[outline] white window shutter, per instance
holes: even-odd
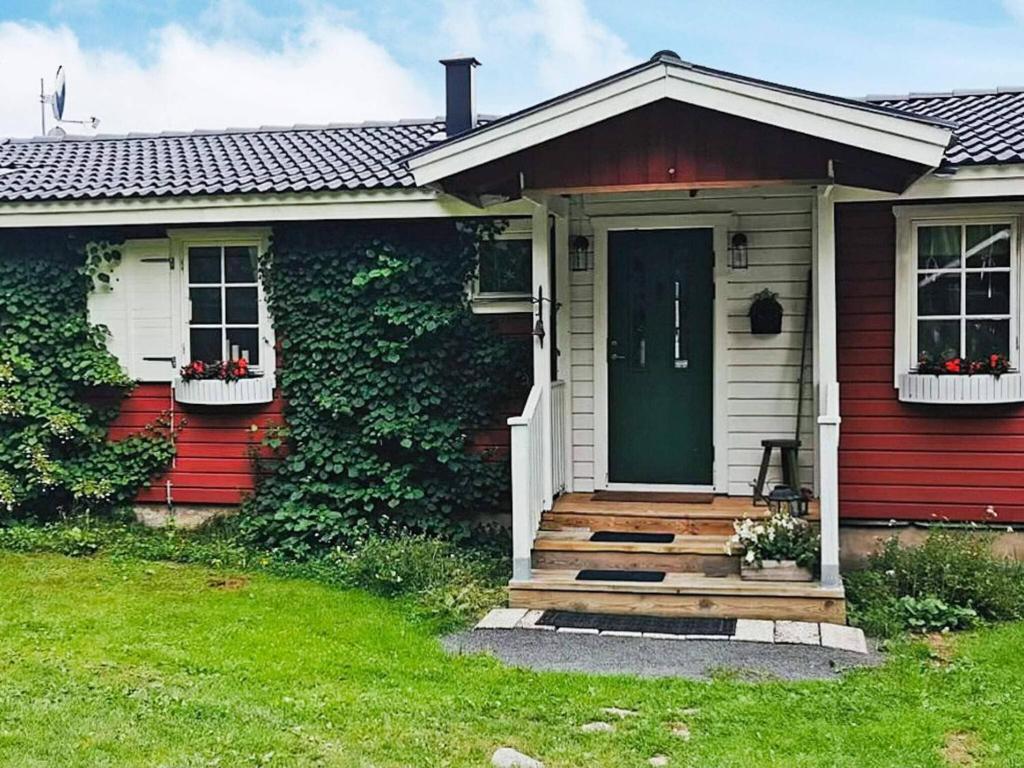
[[[122,252],[122,264],[114,271],[122,273],[120,281],[114,285],[114,292],[123,286],[125,295],[127,333],[125,366],[132,377],[141,382],[170,382],[175,376],[179,365],[178,288],[180,284],[179,269],[172,259],[169,239],[127,241]]]

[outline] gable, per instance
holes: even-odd
[[[919,164],[674,100],[664,99],[443,179],[440,187],[455,194],[517,196],[526,188],[556,193],[578,193],[617,190],[646,190],[791,183],[841,183],[891,190],[902,190],[925,169]]]

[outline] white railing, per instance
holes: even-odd
[[[532,550],[543,512],[551,506],[554,496],[566,490],[566,449],[567,389],[563,380],[548,384],[533,385],[521,416],[508,419],[511,433],[512,517],[513,549],[513,579],[530,579]]]
[[[551,385],[551,417],[552,473],[552,487],[554,496],[566,491],[567,461],[567,444],[566,420],[568,416],[567,388],[564,381],[553,381]]]
[[[544,508],[544,452],[543,448],[544,412],[542,405],[545,393],[545,386],[536,383],[532,388],[521,416],[508,418],[511,435],[512,524],[513,544],[513,579],[529,579],[531,574],[531,557],[533,544]]]

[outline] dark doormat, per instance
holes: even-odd
[[[582,613],[549,610],[544,612],[536,624],[547,626],[588,629],[596,629],[600,631],[640,632],[688,635],[714,635],[731,636],[735,634],[736,619],[663,617]]]
[[[590,541],[595,542],[638,543],[669,543],[673,542],[676,534],[668,533],[623,532],[615,531],[597,531],[591,536]]]
[[[594,492],[590,499],[594,501],[626,502],[661,503],[682,503],[711,504],[714,500],[714,494],[698,492],[635,492],[602,490]]]
[[[661,571],[639,570],[616,570],[594,569],[585,569],[578,572],[576,579],[583,581],[610,581],[643,582],[655,583],[664,581],[666,573]]]

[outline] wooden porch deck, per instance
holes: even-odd
[[[514,607],[602,613],[772,619],[845,622],[845,601],[842,587],[824,587],[819,583],[744,581],[739,576],[739,553],[728,554],[725,547],[736,519],[767,516],[767,507],[754,505],[751,498],[719,496],[708,504],[637,501],[594,501],[589,494],[562,495],[544,515],[533,548],[531,578],[510,581],[510,605]],[[577,581],[578,572],[582,569],[663,571],[666,577],[660,582],[641,582],[610,579],[594,581]],[[590,537],[597,531],[670,534],[672,538],[664,541],[613,542],[593,541]],[[811,506],[811,519],[817,519],[818,509],[816,502]]]

